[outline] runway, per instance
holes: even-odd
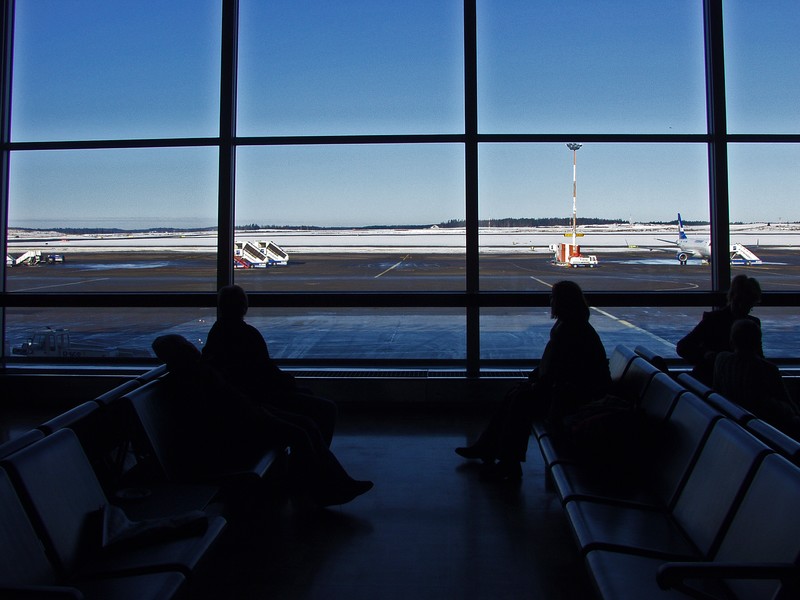
[[[247,318],[262,331],[277,359],[435,359],[464,360],[466,349],[464,309],[423,308],[315,309],[285,307],[273,309],[252,309]],[[288,266],[235,270],[235,281],[250,292],[417,292],[464,291],[466,264],[464,254],[404,252],[398,253],[330,253],[292,254]],[[8,268],[7,285],[9,292],[44,293],[173,292],[213,292],[216,284],[216,257],[211,253],[126,251],[122,252],[71,252],[63,264]],[[573,279],[587,291],[639,291],[662,292],[710,290],[711,267],[694,260],[682,267],[669,253],[642,250],[598,253],[598,268],[564,268],[552,264],[548,253],[485,254],[480,256],[480,290],[545,293],[560,279]],[[73,341],[91,343],[109,349],[110,355],[119,349],[135,354],[148,354],[153,338],[165,332],[179,333],[201,345],[214,319],[214,309],[135,309],[17,308],[7,310],[7,334],[10,347],[21,344],[36,330],[47,326],[69,328]],[[593,309],[592,321],[610,352],[618,343],[646,345],[668,357],[675,357],[674,344],[701,318],[702,308],[659,308],[607,307]],[[488,308],[481,312],[481,358],[500,359],[538,358],[552,324],[547,309]],[[746,273],[757,278],[765,290],[800,290],[800,251],[789,248],[759,248],[762,265],[732,267],[734,273]],[[793,342],[800,330],[800,318],[793,309],[759,307],[753,312],[764,321],[765,353],[776,357],[797,355]]]

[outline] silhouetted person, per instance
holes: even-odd
[[[294,377],[280,369],[270,357],[266,342],[258,330],[244,321],[248,308],[247,294],[240,286],[231,285],[219,289],[218,297],[217,320],[210,330],[202,352],[204,357],[233,385],[257,403],[265,405],[275,414],[287,413],[308,417],[316,424],[327,444],[331,444],[337,412],[336,405],[329,400],[315,396],[297,387]]]
[[[529,374],[528,381],[516,387],[504,397],[499,409],[474,445],[455,449],[459,455],[466,458],[478,458],[486,461],[483,474],[487,479],[516,480],[521,477],[521,462],[525,460],[533,418],[546,417],[556,425],[560,425],[563,418],[584,405],[604,397],[609,390],[611,383],[607,357],[601,340],[589,321],[590,311],[580,287],[572,281],[560,281],[553,286],[551,297],[551,318],[556,320],[538,366]]]
[[[710,387],[713,382],[714,361],[718,352],[731,350],[730,341],[731,326],[737,319],[749,319],[760,327],[760,319],[749,314],[753,307],[761,301],[761,289],[757,279],[741,274],[733,278],[728,293],[728,304],[723,308],[708,312],[704,312],[701,320],[692,331],[679,341],[676,346],[677,354],[693,365],[692,376]],[[759,346],[758,355],[763,357],[763,352]]]
[[[224,463],[234,467],[252,453],[272,448],[289,448],[288,467],[290,491],[295,498],[319,506],[343,504],[370,490],[373,486],[372,481],[358,481],[349,476],[331,451],[319,430],[310,419],[288,413],[274,414],[269,408],[257,404],[230,384],[201,354],[192,344],[179,335],[166,335],[156,339],[153,344],[156,354],[166,362],[172,375],[179,378],[176,387],[182,397],[173,399],[183,404],[187,414],[184,423],[190,438],[194,440],[192,452],[200,463],[204,461],[213,462],[215,468]],[[199,463],[196,470],[201,471],[204,465]]]
[[[761,356],[762,334],[760,327],[755,322],[745,319],[736,320],[731,329],[731,344],[733,352],[723,351],[716,356],[713,380],[713,389],[744,408],[756,416],[793,437],[800,439],[800,415],[785,386],[778,367]]]

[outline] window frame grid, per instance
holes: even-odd
[[[502,134],[478,133],[478,108],[476,0],[464,0],[464,83],[465,115],[464,134],[301,136],[236,136],[236,125],[239,0],[222,0],[222,34],[220,94],[220,128],[218,137],[54,141],[50,142],[11,142],[10,133],[14,0],[2,0],[3,42],[0,59],[0,229],[3,233],[0,245],[6,251],[10,154],[38,150],[61,150],[217,147],[219,158],[217,283],[220,287],[233,282],[233,253],[236,153],[239,147],[311,145],[434,144],[463,144],[465,160],[466,282],[464,292],[371,293],[367,292],[327,293],[250,293],[250,306],[261,308],[299,307],[428,308],[461,308],[465,310],[466,360],[398,360],[312,361],[316,365],[339,365],[394,366],[423,363],[430,366],[462,367],[468,377],[479,377],[482,369],[498,362],[480,358],[480,316],[482,308],[547,307],[550,300],[546,292],[482,292],[479,285],[478,186],[478,149],[482,143],[529,143],[581,141],[595,143],[702,143],[708,147],[711,236],[713,240],[711,290],[691,292],[587,292],[587,298],[593,306],[715,307],[724,304],[732,268],[726,260],[729,235],[727,148],[729,144],[766,143],[800,143],[800,134],[727,134],[725,94],[722,16],[722,0],[704,0],[703,11],[706,70],[707,134]],[[5,340],[6,309],[25,307],[94,307],[213,308],[217,302],[215,293],[115,293],[97,294],[75,293],[49,294],[11,293],[6,290],[6,263],[0,269],[3,284],[0,294],[0,336]],[[764,291],[762,305],[770,307],[800,307],[800,292]],[[2,367],[16,362],[5,355]],[[287,363],[304,364],[302,358]],[[515,359],[508,364],[523,364]]]

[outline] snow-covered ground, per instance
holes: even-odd
[[[433,253],[463,253],[467,242],[464,228],[431,228],[427,229],[351,229],[316,231],[268,229],[236,233],[236,240],[270,240],[290,253],[375,253],[411,251]],[[165,251],[188,252],[215,252],[217,235],[208,232],[103,234],[86,234],[65,236],[56,232],[9,229],[8,246],[10,254],[19,254],[28,250],[41,250],[49,252]],[[579,226],[579,243],[585,253],[596,249],[633,250],[650,247],[668,247],[670,241],[677,239],[677,228],[643,224],[608,226]],[[480,246],[483,253],[548,253],[550,245],[568,241],[569,228],[563,227],[517,228],[487,227],[480,229]],[[800,223],[756,223],[731,226],[731,242],[751,246],[787,247],[800,245]],[[685,227],[689,237],[709,237],[708,227]]]

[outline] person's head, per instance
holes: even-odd
[[[239,285],[230,285],[221,288],[218,293],[217,319],[243,319],[248,309],[248,302],[246,292]]]
[[[574,281],[565,280],[557,283],[553,286],[551,296],[551,318],[569,321],[584,320],[588,321],[590,313],[588,305],[581,289]]]
[[[194,345],[181,335],[175,334],[166,334],[156,338],[152,343],[152,347],[157,357],[167,364],[170,371],[177,372],[185,372],[199,365],[202,357],[201,353]]]
[[[743,317],[750,313],[753,307],[759,303],[761,299],[761,289],[760,285],[756,279],[743,274],[740,274],[733,278],[728,293],[728,302],[734,314],[738,317]]]
[[[739,319],[734,322],[731,328],[730,337],[730,343],[732,348],[735,352],[749,354],[758,354],[761,348],[762,336],[761,328],[757,322],[751,319]]]

